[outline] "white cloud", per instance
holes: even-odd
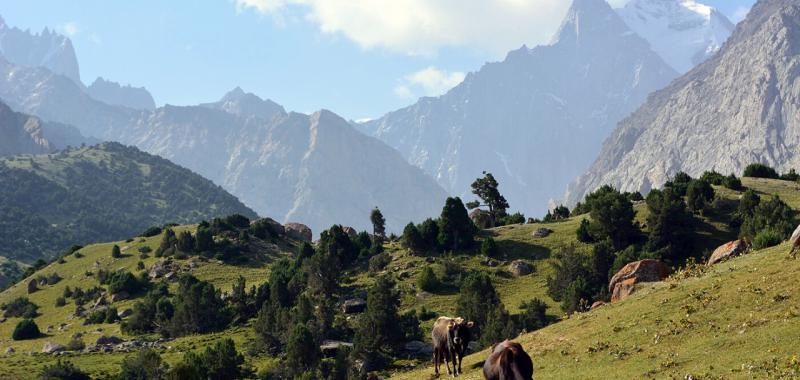
[[[395,96],[405,99],[415,99],[419,93],[426,96],[438,96],[443,94],[462,82],[465,77],[465,73],[461,72],[448,72],[431,66],[410,74],[403,77],[394,89]]]
[[[439,48],[449,46],[465,46],[492,53],[499,57],[523,44],[534,45],[548,42],[560,23],[570,4],[569,0],[234,0],[237,10],[253,9],[263,14],[278,15],[291,12],[300,12],[305,19],[316,24],[323,33],[343,35],[365,48],[384,48],[409,54],[434,54]]]
[[[79,29],[77,23],[73,21],[70,21],[63,25],[62,29],[65,34],[70,37],[74,37],[79,31]]]

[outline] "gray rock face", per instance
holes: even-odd
[[[156,106],[152,96],[144,87],[133,87],[129,85],[122,86],[118,83],[106,80],[101,77],[95,80],[87,89],[87,93],[93,98],[107,104],[121,106],[141,110],[154,110]]]
[[[580,200],[589,192],[606,183],[626,191],[646,192],[661,185],[677,171],[684,171],[694,177],[711,168],[723,173],[741,173],[744,167],[753,162],[762,162],[783,171],[800,166],[800,71],[800,3],[787,0],[761,0],[753,8],[746,19],[738,25],[732,36],[717,55],[689,72],[664,89],[653,94],[641,108],[619,124],[616,130],[606,141],[600,155],[588,171],[569,187],[567,194],[568,203],[573,204]]]
[[[492,172],[513,209],[535,214],[545,214],[549,200],[560,198],[566,185],[587,168],[600,150],[601,144],[619,121],[643,103],[649,93],[666,85],[678,74],[651,49],[646,41],[632,32],[604,0],[577,0],[573,5],[552,44],[530,49],[526,47],[510,52],[503,62],[488,63],[478,71],[469,74],[463,82],[441,97],[421,99],[414,105],[388,114],[377,120],[358,125],[362,129],[399,150],[409,161],[431,175],[451,194],[471,197],[469,184],[485,170]]]
[[[70,39],[46,28],[39,35],[8,26],[2,18],[0,18],[0,51],[5,58],[19,65],[33,67],[44,67],[57,74],[65,76],[77,84],[81,84],[78,62]]]
[[[62,345],[55,343],[51,342],[47,342],[43,344],[42,353],[51,354],[61,352],[66,350],[66,348]]]

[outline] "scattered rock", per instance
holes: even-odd
[[[287,223],[285,226],[286,235],[291,238],[302,241],[307,242],[311,242],[313,237],[312,230],[307,226],[303,224],[297,223]]]
[[[349,299],[344,301],[343,306],[343,312],[346,314],[354,314],[363,312],[366,308],[366,300],[359,298]]]
[[[486,258],[486,259],[481,261],[481,264],[490,267],[495,267],[499,265],[499,263],[495,260],[491,258]]]
[[[423,300],[431,296],[432,294],[426,291],[420,291],[416,296],[417,299],[419,300]]]
[[[493,226],[491,221],[491,217],[488,211],[483,210],[479,209],[475,209],[468,215],[477,228],[481,229],[485,229],[492,228]]]
[[[174,264],[172,257],[167,257],[167,258],[160,260],[155,263],[148,269],[148,273],[151,278],[159,278],[172,271]]]
[[[407,271],[403,271],[398,274],[398,279],[402,280],[407,279],[411,277],[411,273]]]
[[[514,260],[509,266],[509,270],[514,276],[518,277],[527,275],[533,273],[533,266],[527,262],[523,260]]]
[[[124,341],[120,338],[115,336],[102,336],[96,340],[96,345],[114,345],[122,343]]]
[[[64,351],[67,349],[62,345],[55,343],[51,342],[47,342],[43,345],[42,352],[44,353],[51,354]]]
[[[107,305],[107,301],[105,295],[102,295],[98,297],[98,298],[93,304],[91,308],[92,310],[96,310]]]
[[[621,300],[633,293],[635,284],[647,282],[659,282],[666,278],[669,274],[669,269],[663,262],[656,260],[648,259],[630,263],[621,269],[618,273],[614,275],[609,283],[609,289],[612,293],[611,301],[616,302]]]
[[[534,231],[533,230],[532,236],[536,238],[543,238],[549,236],[554,231],[546,228],[539,228]]]
[[[28,282],[27,289],[28,294],[30,294],[35,292],[38,290],[37,281],[34,279],[33,279]]]
[[[707,265],[714,265],[721,262],[733,257],[739,256],[745,253],[748,247],[747,243],[743,240],[736,240],[727,243],[717,248],[713,253],[709,259]]]
[[[172,281],[177,280],[177,276],[176,273],[171,271],[172,272],[169,272],[164,275],[164,279],[168,281]]]
[[[323,357],[330,358],[336,357],[338,353],[342,347],[350,348],[354,347],[352,343],[346,342],[326,340],[327,341],[323,341],[319,348],[321,353],[322,353]]]
[[[606,305],[607,303],[603,301],[595,301],[591,306],[591,310],[593,310]]]
[[[7,321],[7,318],[5,317],[0,317],[0,323],[3,323]]]
[[[118,312],[118,317],[121,318],[125,318],[131,315],[132,313],[132,309],[124,309]]]
[[[15,349],[12,347],[7,347],[5,351],[6,354],[10,354],[15,352]]]
[[[111,302],[118,302],[129,299],[130,298],[130,294],[129,293],[125,291],[120,291],[122,292],[116,293],[111,295]]]

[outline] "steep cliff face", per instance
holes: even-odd
[[[575,0],[552,44],[530,49],[526,47],[510,52],[504,61],[487,64],[445,95],[437,98],[422,98],[414,105],[388,114],[379,119],[358,126],[399,150],[409,161],[434,176],[449,193],[464,195],[469,193],[471,182],[485,170],[492,172],[501,184],[501,190],[515,209],[534,214],[544,214],[550,199],[560,199],[565,186],[588,167],[599,151],[602,142],[619,120],[637,108],[649,93],[664,86],[678,74],[653,52],[646,41],[632,32],[604,0]]]
[[[133,87],[129,85],[122,86],[118,83],[101,78],[97,78],[87,89],[87,93],[93,98],[107,104],[121,106],[133,109],[144,110],[154,110],[156,106],[152,95],[143,87]]]
[[[588,192],[604,184],[610,184],[625,190],[647,191],[653,187],[662,185],[668,177],[680,170],[695,176],[710,168],[725,173],[739,173],[751,162],[762,162],[784,170],[800,166],[800,4],[790,0],[761,0],[752,9],[746,20],[739,24],[728,42],[717,55],[678,79],[666,88],[653,94],[641,108],[621,123],[605,144],[599,157],[586,174],[569,187],[567,197],[571,204],[578,201]]]
[[[71,126],[52,122],[44,122],[38,118],[26,114],[15,112],[5,104],[0,101],[0,156],[9,156],[23,154],[33,154],[50,153],[68,146],[78,147],[82,144],[91,144],[99,141],[82,136],[76,128]]]

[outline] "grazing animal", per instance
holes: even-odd
[[[533,361],[520,344],[507,340],[492,347],[492,352],[484,364],[483,372],[486,380],[533,380]]]
[[[471,334],[470,329],[474,326],[474,322],[467,322],[462,318],[439,317],[434,324],[432,331],[433,351],[433,358],[435,369],[435,375],[439,376],[439,366],[443,361],[446,365],[448,374],[452,374],[455,377],[461,374],[461,363],[471,338]],[[451,372],[450,363],[454,364]]]

